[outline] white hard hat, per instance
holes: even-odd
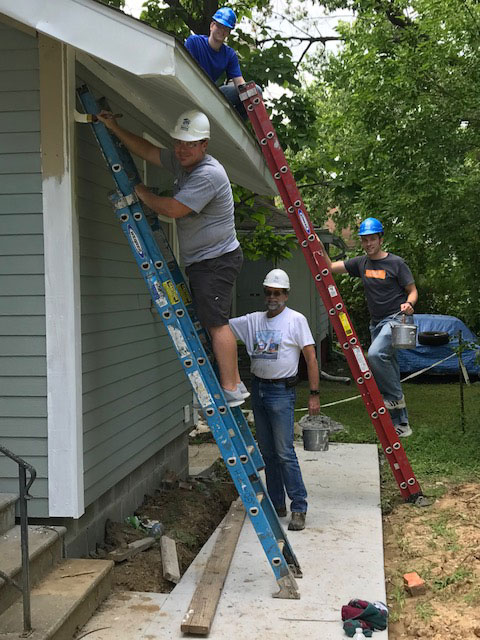
[[[210,125],[207,116],[202,112],[195,110],[189,110],[180,115],[173,130],[170,134],[172,138],[183,141],[197,141],[210,138]]]
[[[289,290],[290,286],[289,278],[287,273],[281,269],[272,269],[266,276],[263,282],[263,286],[267,286],[275,288],[283,288]]]

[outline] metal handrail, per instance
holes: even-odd
[[[32,630],[31,621],[30,588],[29,561],[27,500],[31,498],[29,494],[29,490],[36,478],[36,471],[34,467],[6,448],[0,445],[0,452],[11,459],[18,464],[19,470],[19,495],[21,538],[22,574],[22,585],[21,587],[13,580],[1,571],[0,576],[17,588],[22,591],[23,599],[23,613],[24,635],[30,634]],[[28,483],[26,473],[28,469],[30,476]]]

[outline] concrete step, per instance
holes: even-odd
[[[15,505],[18,498],[17,494],[0,493],[0,535],[1,535],[13,527],[15,523]]]
[[[71,640],[77,629],[81,628],[89,619],[102,601],[108,596],[111,588],[113,562],[107,560],[67,559],[60,562],[31,592],[31,610],[33,633],[28,636],[29,640]],[[0,616],[0,640],[9,640],[18,639],[23,630],[23,612],[21,599]]]
[[[30,586],[34,586],[62,559],[63,539],[66,531],[65,527],[50,527],[29,525]],[[21,552],[21,542],[20,526],[16,525],[0,536],[0,569],[19,584],[21,584],[22,575]],[[20,592],[11,585],[0,578],[0,615],[21,596]]]

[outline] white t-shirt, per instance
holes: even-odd
[[[267,379],[278,379],[296,376],[298,369],[298,364],[301,350],[306,346],[314,344],[314,340],[306,319],[302,314],[286,307],[283,311],[275,317],[269,318],[266,312],[257,312],[234,318],[229,321],[231,329],[237,337],[245,343],[247,351],[251,359],[251,372],[257,377]]]

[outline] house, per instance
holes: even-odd
[[[214,85],[208,81],[179,41],[95,0],[0,1],[0,444],[31,463],[39,474],[31,490],[29,517],[67,526],[66,546],[69,555],[84,555],[103,539],[105,518],[120,520],[132,513],[168,469],[180,475],[188,470],[187,434],[191,427],[191,391],[160,319],[152,313],[148,293],[107,197],[114,184],[88,125],[74,122],[75,89],[86,82],[96,97],[105,97],[114,112],[122,113],[124,126],[164,146],[180,112],[199,106],[211,120],[212,136],[209,151],[224,165],[232,181],[265,195],[275,193],[275,187],[255,140]],[[18,492],[18,469],[12,461],[0,455],[0,493]],[[139,168],[146,184],[169,187],[170,176],[139,163]],[[174,227],[166,219],[165,228],[174,247],[176,239]]]

